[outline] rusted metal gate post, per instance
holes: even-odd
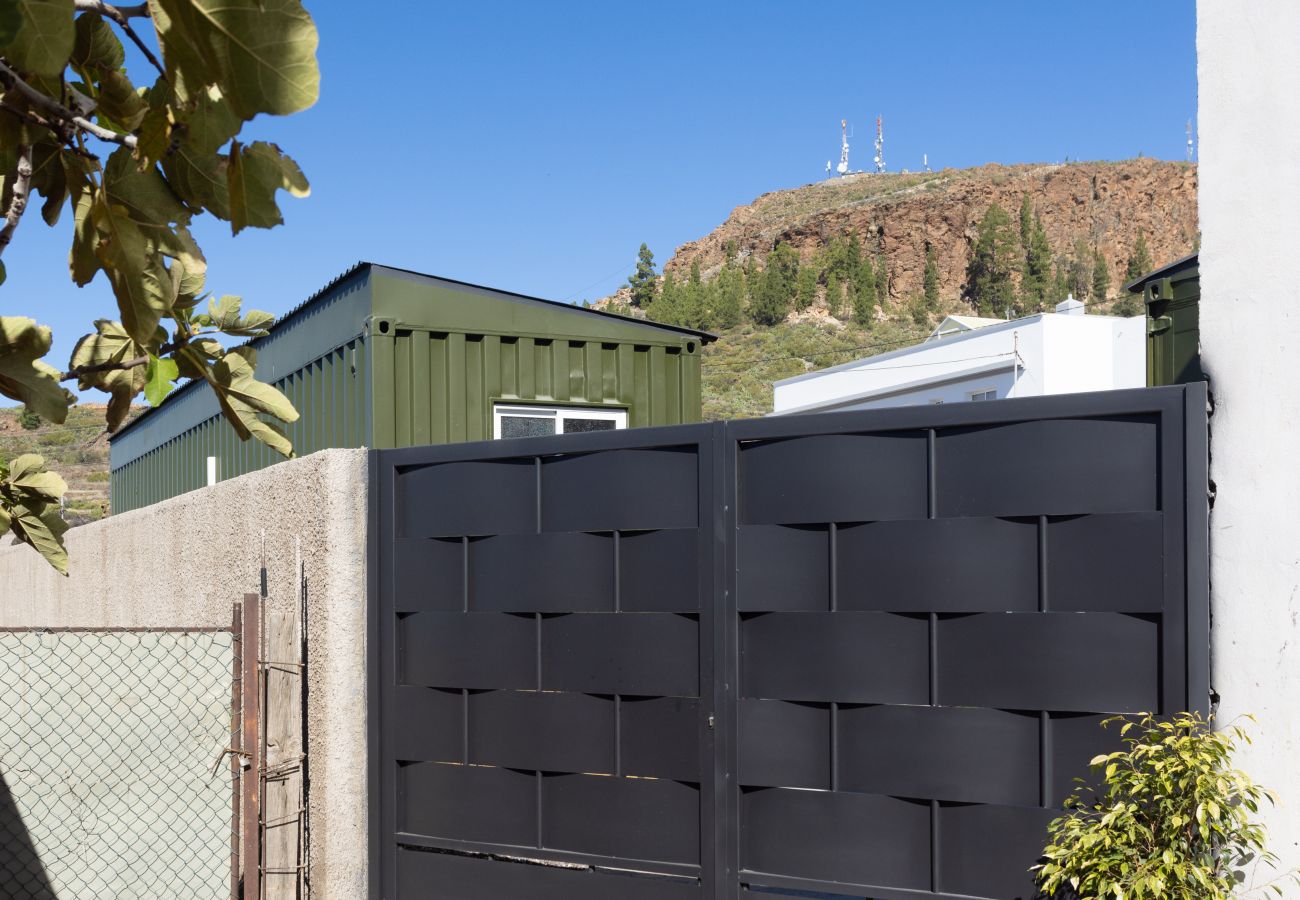
[[[260,900],[261,849],[259,837],[260,807],[260,769],[261,765],[259,732],[260,690],[259,653],[260,596],[256,593],[245,593],[243,602],[241,652],[241,679],[240,684],[242,719],[243,777],[241,814],[243,859],[243,900]]]
[[[242,623],[242,610],[239,603],[232,605],[232,632],[235,649],[232,664],[230,760],[231,776],[231,900],[240,900],[240,782],[242,762],[241,745],[242,721],[242,648],[243,644]]]

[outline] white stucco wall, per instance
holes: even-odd
[[[996,388],[999,398],[1036,396],[1145,386],[1145,320],[1098,316],[1042,314],[980,329],[780,381],[774,385],[774,414],[835,410],[874,409],[937,402],[965,402],[974,391]],[[1021,364],[1012,366],[1016,351]]]
[[[1300,287],[1300,169],[1293,160],[1300,145],[1300,52],[1300,4],[1290,0],[1200,0],[1198,7],[1202,352],[1213,398],[1211,476],[1218,490],[1211,518],[1212,675],[1223,723],[1249,711],[1258,717],[1254,746],[1241,753],[1241,767],[1280,795],[1280,806],[1266,815],[1273,849],[1282,857],[1283,869],[1300,867],[1300,441],[1300,321],[1295,304]]]

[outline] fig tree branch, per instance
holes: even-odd
[[[138,142],[134,135],[117,133],[98,125],[79,115],[52,98],[30,86],[11,68],[0,60],[0,83],[22,95],[50,119],[72,124],[77,128],[104,141],[118,144],[134,149]]]
[[[33,171],[32,164],[32,149],[30,145],[21,145],[18,149],[18,156],[16,166],[16,175],[12,187],[12,196],[9,208],[6,212],[4,225],[0,230],[0,255],[8,245],[26,208]]]

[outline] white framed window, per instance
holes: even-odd
[[[988,401],[997,399],[997,393],[996,389],[986,389],[969,393],[967,398],[971,401]]]
[[[496,404],[494,408],[494,438],[503,439],[590,432],[623,429],[627,427],[627,411],[602,408]]]

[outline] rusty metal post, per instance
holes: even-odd
[[[240,900],[240,777],[242,760],[241,755],[241,726],[242,706],[241,702],[242,630],[241,605],[233,603],[232,628],[233,640],[236,650],[232,663],[230,762],[231,772],[231,900]]]
[[[242,746],[244,750],[242,824],[244,860],[243,900],[260,900],[261,871],[260,840],[260,801],[261,742],[259,736],[260,679],[258,659],[259,653],[260,597],[258,593],[244,593],[241,653],[241,676]]]

